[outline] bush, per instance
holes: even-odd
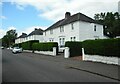
[[[42,43],[34,43],[32,46],[33,50],[36,51],[34,50],[41,51],[53,51],[53,47],[56,47],[57,49],[56,53],[57,52],[58,54],[58,43],[56,42],[46,42]]]
[[[21,45],[24,50],[33,50],[32,47],[33,43],[39,43],[39,40],[30,40],[32,41],[23,42]]]
[[[21,48],[22,47],[22,43],[17,43],[19,44],[15,44],[11,47],[20,47]]]
[[[66,42],[65,45],[65,47],[69,47],[70,49],[70,57],[77,56],[81,56],[82,54],[82,42]]]
[[[119,57],[120,55],[120,51],[119,53],[120,47],[120,39],[101,39],[97,40],[87,40],[83,42],[83,46],[85,50],[85,53],[88,54],[95,55],[95,54],[99,55],[108,56],[115,56]]]

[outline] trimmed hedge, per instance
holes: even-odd
[[[39,43],[39,40],[30,40],[32,41],[23,42],[21,45],[24,51],[25,50],[33,50],[32,47],[33,43]]]
[[[17,43],[19,44],[15,44],[11,47],[20,47],[21,48],[22,47],[22,43]]]
[[[82,54],[82,42],[71,42],[69,41],[65,43],[65,47],[69,47],[70,49],[70,57],[79,56],[83,55]]]
[[[109,56],[113,56],[120,57],[120,39],[101,39],[97,40],[87,40],[83,42],[83,46],[85,50],[85,52],[86,54],[97,55]]]
[[[41,51],[53,51],[53,47],[56,47],[57,49],[56,53],[57,52],[58,54],[58,43],[56,42],[46,42],[42,43],[34,43],[32,46],[33,50],[36,51],[34,50]]]

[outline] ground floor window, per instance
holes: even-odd
[[[76,41],[76,37],[70,37],[71,42],[72,41]]]
[[[54,38],[49,38],[49,42],[54,42]]]

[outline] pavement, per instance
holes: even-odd
[[[83,71],[94,74],[105,77],[116,80],[120,81],[120,75],[119,77],[120,72],[119,74],[120,68],[120,66],[118,65],[108,64],[97,62],[88,61],[76,60],[72,58],[64,58],[64,55],[62,53],[56,56],[44,55],[45,56],[50,57],[48,56],[53,57],[55,58],[50,60],[53,60],[57,62],[63,63],[67,65],[66,67],[69,68],[78,70]]]
[[[98,62],[87,61],[77,60],[70,58],[67,59],[63,58],[63,55],[59,56],[61,55],[55,57],[60,59],[57,60],[61,60],[65,63],[69,64],[68,68],[70,68],[83,71],[90,73],[91,73],[101,76],[116,80],[120,81],[120,78],[119,73],[120,75],[119,70],[120,72],[120,66],[118,65],[107,64]]]
[[[120,81],[120,75],[119,77],[120,72],[119,74],[120,68],[120,66],[118,65],[108,64],[97,62],[88,61],[76,60],[72,58],[64,58],[63,54],[60,54],[56,56],[54,57],[55,56],[51,56],[55,58],[53,59],[52,60],[63,63],[67,65],[67,68],[75,69],[78,70],[83,71],[94,74],[105,77],[116,80]],[[49,57],[49,55],[44,55],[47,56]]]

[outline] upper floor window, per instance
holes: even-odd
[[[46,30],[45,32],[45,37],[46,35]]]
[[[50,32],[50,34],[53,34],[53,29],[51,29]]]
[[[74,26],[72,22],[71,27],[71,29],[74,30]]]
[[[64,32],[64,26],[61,26],[60,28],[60,32]]]
[[[94,31],[96,31],[96,25],[94,25]]]

